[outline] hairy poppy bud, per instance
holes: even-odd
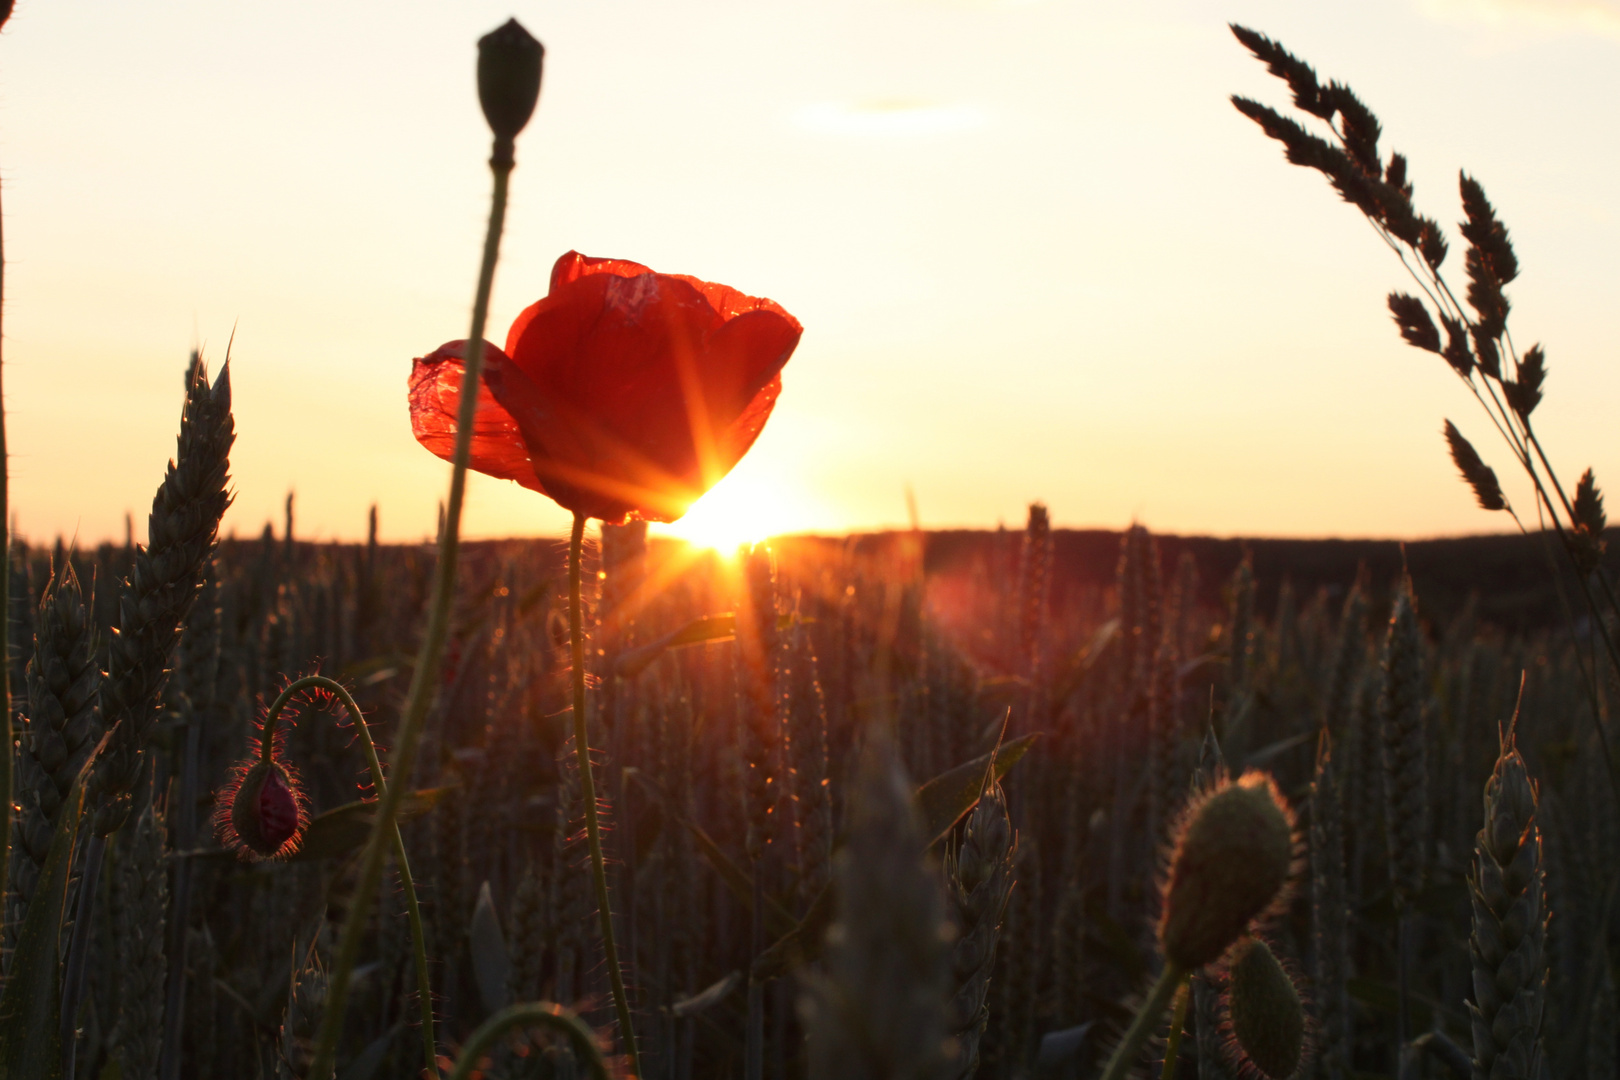
[[[1175,831],[1175,844],[1165,890],[1159,937],[1166,960],[1184,971],[1194,971],[1217,960],[1249,927],[1250,922],[1278,901],[1289,878],[1293,861],[1293,820],[1269,775],[1251,770],[1235,781],[1223,782],[1189,808]]]
[[[222,794],[216,817],[216,825],[222,842],[247,857],[277,857],[289,855],[296,850],[306,818],[302,795],[293,774],[277,760],[256,760],[238,767],[238,774]]]
[[[1298,1071],[1305,1050],[1305,1018],[1301,999],[1293,979],[1263,941],[1250,938],[1237,947],[1230,962],[1227,1003],[1233,1046],[1229,1047],[1239,1065],[1249,1064],[1271,1080],[1284,1080]]]
[[[544,49],[514,18],[482,38],[478,44],[477,83],[480,102],[488,123],[498,140],[511,140],[526,126],[535,108],[541,83]]]

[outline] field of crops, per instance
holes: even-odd
[[[803,1074],[807,1028],[838,1022],[795,1004],[830,977],[861,1020],[948,1027],[985,1076],[1091,1075],[1161,962],[1154,936],[1172,826],[1196,777],[1260,767],[1275,776],[1312,854],[1263,936],[1302,985],[1317,1067],[1394,1074],[1397,929],[1408,912],[1409,1032],[1469,1042],[1470,872],[1500,732],[1511,719],[1537,782],[1548,965],[1546,1028],[1555,1076],[1613,1075],[1619,1019],[1607,964],[1588,944],[1603,916],[1614,805],[1574,652],[1551,634],[1504,637],[1465,612],[1446,625],[1388,619],[1400,582],[1350,581],[1303,598],[1284,585],[1272,612],[1256,612],[1250,567],[1210,582],[1190,556],[1168,565],[1145,529],[1120,536],[1115,584],[1053,593],[1045,508],[1034,507],[1026,534],[981,535],[977,556],[946,576],[925,573],[926,534],[777,542],[735,562],[610,526],[593,554],[592,729],[618,933],[644,1069],[652,1077],[743,1075],[750,1036],[750,968],[809,911],[831,875],[876,875],[870,906],[844,912],[850,935],[875,953],[845,968],[767,952],[754,1035],[770,1075]],[[301,700],[282,746],[309,797],[313,825],[290,860],[245,863],[220,848],[207,822],[228,769],[247,754],[268,696],[294,676],[320,671],[345,681],[387,749],[431,579],[431,548],[293,543],[268,535],[222,545],[184,635],[127,825],[107,844],[79,1020],[81,1075],[149,1075],[169,1019],[189,1076],[296,1075],[319,1011],[336,932],[351,903],[362,827],[338,827],[339,807],[370,794],[362,749],[330,699]],[[604,1033],[614,1024],[581,833],[580,785],[569,744],[564,560],[556,542],[478,544],[463,552],[464,584],[403,832],[424,913],[438,1037],[446,1053],[504,1004],[541,998],[574,1005]],[[63,716],[71,756],[52,771],[24,753],[21,834],[101,730],[98,716],[82,722],[85,682],[116,619],[116,590],[87,587],[126,576],[134,553],[114,546],[85,554],[22,548],[13,568],[13,634],[37,644],[12,662],[30,716]],[[409,930],[392,873],[369,921],[342,1041],[346,1077],[407,1075],[420,1057]],[[924,801],[926,845],[892,823],[857,847],[850,807],[863,732],[892,723],[907,784],[918,784],[989,753],[1039,733],[1004,779],[1005,800],[959,824],[960,803]],[[1196,980],[1182,1066],[1225,1073],[1220,975]],[[569,1074],[570,1059],[525,1045],[493,1055],[490,1076]],[[957,932],[943,937],[883,885],[911,871],[939,890],[934,911]],[[1413,725],[1397,729],[1379,700],[1410,693]],[[1405,860],[1419,875],[1401,908],[1390,881]],[[26,844],[14,856],[13,882],[32,879]],[[765,925],[753,926],[751,880],[760,882]],[[836,836],[873,865],[832,857]],[[1398,753],[1415,755],[1416,769],[1390,775]],[[662,647],[683,629],[700,643]]]

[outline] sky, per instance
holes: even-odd
[[[1479,177],[1511,230],[1523,269],[1510,291],[1516,340],[1543,342],[1551,371],[1537,426],[1562,475],[1620,476],[1617,296],[1620,282],[1620,0],[1379,0],[1337,5],[1280,0],[814,0],[498,0],[222,4],[214,0],[21,0],[0,39],[0,157],[5,243],[4,373],[14,517],[24,538],[122,539],[128,511],[138,532],[176,434],[185,356],[197,344],[217,366],[231,343],[238,434],[227,532],[255,535],[294,491],[301,538],[358,539],[375,502],[384,541],[431,535],[449,468],[414,443],[404,403],[409,360],[466,333],[489,188],[488,143],[472,80],[476,38],[515,15],[548,47],[540,107],[520,142],[488,337],[544,293],[551,262],[569,248],[714,280],[779,301],[806,326],[775,414],[750,455],[673,530],[700,538],[905,525],[910,490],[924,528],[1018,526],[1030,501],[1046,501],[1057,525],[1225,535],[1425,537],[1507,529],[1512,523],[1478,509],[1448,460],[1440,428],[1453,418],[1526,506],[1531,502],[1482,414],[1441,361],[1401,343],[1383,306],[1404,273],[1361,218],[1229,106],[1234,91],[1284,107],[1287,92],[1229,36],[1227,21],[1254,26],[1358,91],[1411,162],[1419,211],[1454,224],[1458,168]],[[473,537],[563,534],[566,512],[514,484],[480,477],[471,484],[464,528]]]

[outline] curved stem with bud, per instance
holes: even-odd
[[[327,1004],[318,1029],[315,1052],[308,1076],[314,1080],[328,1080],[333,1075],[350,985],[372,901],[376,895],[404,789],[411,774],[448,639],[455,588],[461,516],[483,364],[483,345],[492,285],[504,224],[515,137],[530,119],[540,88],[544,48],[513,19],[478,41],[477,79],[480,103],[495,139],[490,164],[494,186],[464,360],[449,494],[446,502],[426,626],[397,733],[391,768],[400,781],[380,792],[373,828],[363,854],[357,890],[344,925],[328,989]],[[427,1073],[437,1078],[436,1064]]]
[[[558,1005],[545,1002],[511,1005],[496,1014],[479,1027],[466,1042],[448,1080],[468,1080],[475,1072],[481,1059],[499,1037],[515,1027],[547,1027],[563,1035],[568,1041],[575,1058],[592,1080],[610,1080],[606,1064],[589,1028],[573,1013]]]
[[[337,1043],[370,903],[380,883],[390,833],[395,833],[401,794],[412,769],[447,641],[454,596],[460,523],[483,358],[483,340],[493,276],[504,220],[511,163],[497,155],[490,164],[494,179],[491,210],[464,367],[451,485],[442,529],[426,630],[416,661],[391,763],[401,783],[379,792],[378,808],[372,834],[363,856],[358,887],[341,936],[310,1074],[313,1080],[327,1080],[334,1074]],[[429,1076],[438,1077],[436,1062],[429,1070]]]
[[[411,933],[415,967],[423,1054],[427,1075],[437,1077],[437,1055],[430,975],[427,962],[424,926],[406,851],[396,821],[392,828],[394,850]],[[267,711],[261,735],[260,753],[262,762],[269,763],[273,760],[275,731],[281,714],[292,699],[306,689],[318,689],[332,694],[349,715],[359,736],[379,802],[384,798],[388,787],[369,727],[361,710],[345,686],[330,678],[318,675],[301,677],[283,689]]]

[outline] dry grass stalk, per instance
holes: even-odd
[[[28,719],[17,749],[18,792],[22,806],[13,835],[9,925],[20,926],[42,870],[61,805],[85,759],[102,735],[98,693],[101,683],[95,627],[90,620],[71,561],[63,561],[46,588],[36,616],[33,655],[27,667]]]
[[[188,375],[177,455],[154,499],[146,547],[137,549],[131,575],[120,587],[118,628],[109,645],[108,674],[101,692],[102,715],[114,733],[90,784],[96,835],[104,837],[121,827],[130,810],[130,793],[140,773],[141,757],[157,718],[159,699],[184,623],[199,592],[221,519],[232,498],[227,490],[229,454],[234,438],[229,365],[210,386],[205,365],[195,358]]]
[[[152,1080],[156,1076],[163,1032],[166,970],[164,950],[168,900],[167,866],[164,861],[164,824],[149,803],[124,837],[114,870],[116,963],[118,968],[118,1015],[112,1040],[123,1080]]]
[[[1350,975],[1349,896],[1345,875],[1342,798],[1339,772],[1329,731],[1324,725],[1319,734],[1316,768],[1310,796],[1310,859],[1314,971],[1314,991],[1312,996],[1319,1022],[1320,1064],[1323,1080],[1346,1080],[1351,1075],[1352,1015],[1347,983]]]
[[[1407,905],[1423,888],[1427,862],[1428,788],[1427,759],[1423,714],[1426,698],[1423,670],[1423,644],[1409,582],[1403,582],[1392,613],[1384,648],[1382,693],[1380,700],[1381,743],[1384,784],[1384,824],[1388,845],[1391,881],[1400,902]]]

